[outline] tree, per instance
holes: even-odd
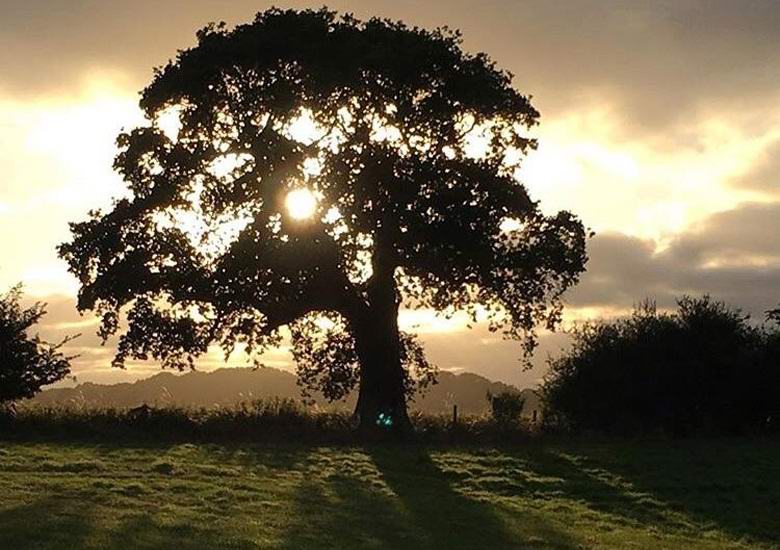
[[[120,309],[127,307],[128,328],[120,337],[115,364],[121,366],[127,357],[158,359],[164,367],[187,367],[215,341],[228,353],[240,342],[253,355],[280,341],[280,327],[290,326],[295,356],[303,366],[303,378],[336,399],[359,383],[358,413],[363,426],[374,425],[380,414],[397,428],[407,427],[406,396],[416,382],[431,380],[432,373],[415,338],[398,330],[398,306],[485,315],[492,328],[533,347],[537,323],[555,324],[561,312],[560,295],[584,271],[586,237],[581,223],[569,213],[545,216],[513,175],[518,160],[536,143],[525,134],[540,115],[511,84],[511,74],[498,69],[485,54],[471,55],[460,50],[460,34],[445,29],[428,31],[377,18],[364,22],[326,10],[300,11],[271,9],[232,30],[214,23],[198,32],[198,43],[158,70],[139,102],[150,124],[119,135],[115,166],[130,190],[108,213],[92,212],[89,221],[72,224],[73,240],[60,246],[60,253],[81,282],[78,308],[98,310],[104,339],[119,330]]]
[[[644,303],[628,318],[588,323],[575,328],[571,349],[552,361],[543,389],[547,412],[564,420],[571,428],[623,432],[665,432],[675,435],[703,432],[728,433],[777,429],[780,410],[780,332],[753,324],[741,311],[705,296],[700,298],[683,297],[678,302],[678,310],[670,313],[659,312],[652,303]]]
[[[0,406],[18,399],[30,398],[44,386],[61,380],[70,374],[70,360],[74,358],[63,355],[60,350],[63,345],[76,336],[70,337],[57,344],[52,344],[42,341],[39,336],[29,337],[28,330],[40,320],[45,313],[45,304],[37,303],[26,309],[20,305],[21,295],[21,286],[17,286],[0,296]]]

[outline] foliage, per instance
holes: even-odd
[[[550,362],[550,372],[543,385],[548,418],[567,423],[571,428],[628,432],[662,431],[677,435],[698,432],[733,432],[777,429],[780,416],[780,332],[753,325],[741,312],[706,296],[701,298],[684,297],[678,301],[678,311],[671,313],[659,312],[652,303],[647,302],[639,306],[629,318],[587,323],[574,329],[572,349]]]
[[[168,441],[251,441],[283,442],[291,440],[312,442],[359,442],[362,436],[357,430],[354,416],[343,410],[322,410],[291,399],[268,399],[242,403],[236,406],[204,408],[186,407],[138,407],[134,409],[82,407],[72,405],[60,406],[43,406],[21,403],[14,423],[0,424],[0,437],[27,440],[80,440],[117,441],[121,440]],[[486,415],[462,415],[454,426],[449,415],[430,415],[416,412],[411,415],[415,439],[420,442],[437,443],[518,443],[540,434],[530,431],[526,425],[516,422],[500,422]]]
[[[19,399],[31,397],[44,386],[60,380],[70,374],[70,361],[73,357],[65,356],[61,351],[62,346],[74,337],[67,338],[61,342],[54,344],[43,341],[38,335],[30,337],[28,332],[45,314],[45,304],[37,303],[28,308],[21,306],[22,292],[20,286],[16,286],[6,293],[0,296],[0,405],[4,410],[8,403]]]
[[[539,117],[529,100],[512,87],[510,74],[497,68],[487,55],[463,52],[459,33],[443,29],[429,31],[378,18],[363,22],[328,11],[268,10],[234,29],[212,24],[198,33],[198,43],[157,71],[140,102],[150,124],[119,135],[115,167],[129,188],[109,212],[93,212],[87,221],[72,224],[73,238],[59,250],[80,282],[79,309],[96,309],[102,316],[102,337],[119,331],[124,311],[128,326],[120,338],[114,365],[123,366],[127,358],[156,359],[165,367],[186,368],[215,341],[228,353],[241,343],[253,355],[280,341],[280,327],[292,325],[302,381],[337,397],[361,378],[361,406],[405,416],[404,392],[415,386],[409,380],[429,381],[431,371],[416,340],[397,331],[398,307],[429,308],[444,313],[486,311],[491,327],[534,348],[534,328],[540,323],[555,324],[561,312],[560,294],[575,283],[585,264],[585,233],[580,222],[567,211],[546,217],[514,176],[517,163],[536,143],[526,133]],[[283,204],[291,191],[307,188],[317,200],[314,215],[294,220]],[[314,338],[308,316],[339,317],[340,335],[331,330]]]
[[[491,415],[496,422],[501,425],[510,425],[519,422],[525,401],[523,397],[519,392],[513,391],[505,391],[495,394],[488,392],[487,397],[491,407]]]
[[[305,398],[311,398],[313,392],[321,392],[323,396],[331,401],[335,401],[346,398],[359,382],[360,376],[360,362],[352,339],[342,318],[335,316],[313,316],[309,315],[291,324],[293,358],[297,365],[298,382],[302,389]],[[404,367],[404,381],[405,393],[410,396],[436,382],[437,368],[428,362],[421,345],[415,335],[401,332],[401,362]]]
[[[245,403],[232,407],[198,408],[170,407],[139,407],[135,409],[93,408],[68,406],[48,407],[20,405],[15,423],[6,427],[5,436],[24,439],[49,438],[70,440],[87,439],[108,440],[135,439],[169,441],[212,440],[255,441],[272,440],[283,440],[290,437],[311,441],[345,441],[353,439],[354,423],[348,414],[341,412],[314,412],[291,399],[269,399]]]
[[[766,314],[767,321],[771,321],[780,324],[780,307],[778,307],[778,308],[767,311]]]

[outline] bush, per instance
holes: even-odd
[[[507,391],[503,391],[497,394],[487,393],[487,398],[491,407],[491,415],[495,422],[500,426],[506,426],[519,423],[525,400],[519,392]]]
[[[546,417],[570,428],[625,433],[660,431],[676,435],[696,433],[733,433],[776,429],[780,415],[780,336],[777,331],[751,324],[747,316],[706,296],[696,299],[685,297],[678,301],[678,310],[673,313],[661,313],[650,303],[641,304],[630,317],[609,322],[592,322],[577,327],[573,332],[573,345],[569,352],[550,362],[550,370],[543,385]]]

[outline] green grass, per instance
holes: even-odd
[[[643,442],[607,441],[599,443],[539,441],[515,448],[426,448],[410,446],[345,447],[178,444],[173,445],[58,443],[7,443],[0,448],[0,548],[278,548],[301,549],[336,548],[491,548],[780,548],[780,442],[754,439]]]

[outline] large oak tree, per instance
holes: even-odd
[[[364,427],[381,418],[399,428],[407,426],[406,397],[415,384],[431,380],[432,372],[415,337],[398,331],[398,306],[433,309],[446,315],[459,310],[484,318],[493,328],[532,347],[538,323],[554,324],[560,315],[560,296],[584,270],[586,235],[580,222],[568,212],[545,216],[514,176],[518,161],[536,144],[526,133],[540,116],[526,97],[513,88],[511,74],[497,68],[487,55],[463,52],[459,33],[445,29],[429,31],[378,18],[364,22],[329,11],[270,10],[258,14],[253,22],[230,29],[219,23],[200,30],[196,47],[179,52],[142,92],[141,106],[150,124],[119,135],[115,167],[127,183],[128,195],[116,201],[110,213],[92,212],[90,220],[72,225],[73,238],[59,250],[81,282],[79,308],[100,312],[104,338],[121,329],[120,312],[127,311],[127,328],[120,337],[115,365],[122,365],[127,357],[159,359],[164,367],[186,367],[214,341],[230,352],[239,342],[253,355],[279,342],[281,327],[289,327],[302,381],[336,399],[359,384],[357,412]]]

